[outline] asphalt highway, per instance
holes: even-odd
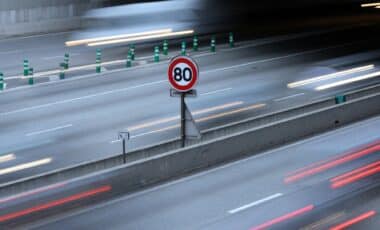
[[[0,199],[0,223],[3,229],[13,228],[42,229],[81,229],[206,229],[347,229],[377,229],[380,220],[379,215],[380,202],[378,194],[380,188],[379,173],[380,148],[378,126],[380,122],[380,116],[304,140],[248,158],[167,183],[136,193],[124,195],[123,190],[123,175],[99,174],[86,179],[60,183],[25,193]]]
[[[130,130],[132,137],[128,144],[128,151],[179,136],[178,121],[178,98],[169,98],[169,86],[166,79],[167,61],[93,76],[88,76],[4,91],[0,97],[0,136],[1,140],[0,147],[1,159],[0,184],[28,176],[69,166],[78,163],[112,156],[121,152],[121,143],[116,140],[118,131]],[[319,99],[378,82],[377,69],[379,55],[376,31],[378,27],[365,27],[323,34],[323,39],[317,34],[309,36],[260,44],[246,42],[233,49],[220,47],[216,53],[204,52],[192,55],[200,65],[200,81],[197,87],[199,96],[194,99],[188,98],[187,102],[201,130],[221,125]],[[310,82],[298,83],[291,87],[287,84],[310,78],[315,79]],[[374,73],[371,78],[350,82],[360,76],[366,76]],[[336,87],[329,84],[340,82]],[[371,38],[364,34],[374,34]],[[314,78],[324,76],[323,80]]]

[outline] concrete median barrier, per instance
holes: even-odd
[[[125,182],[133,189],[166,179],[179,176],[192,171],[220,164],[246,156],[256,154],[262,151],[307,137],[312,135],[331,130],[337,127],[348,124],[380,114],[380,93],[378,93],[355,99],[354,93],[362,93],[362,91],[356,91],[350,94],[351,99],[346,103],[336,105],[334,98],[328,99],[280,112],[234,124],[216,129],[208,130],[198,143],[183,149],[179,149],[180,141],[176,139],[129,153],[128,158],[128,164],[122,166],[124,156],[120,155],[101,160],[89,162],[26,178],[0,185],[0,195],[19,192],[61,181],[75,178],[119,166],[127,171]],[[375,87],[370,87],[363,90],[375,91]]]

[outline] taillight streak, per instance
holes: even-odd
[[[249,230],[264,230],[274,225],[279,223],[290,219],[304,214],[310,211],[314,208],[314,205],[309,205],[305,207],[292,212],[279,217],[264,223],[258,226],[254,227],[253,227]]]
[[[302,171],[298,171],[294,174],[285,178],[284,181],[286,183],[291,183],[297,181],[306,177],[311,176],[316,174],[327,170],[337,166],[351,161],[360,158],[364,156],[380,150],[380,146],[378,143],[377,145],[370,147],[352,154],[342,156],[342,157],[338,158],[331,161],[320,163],[322,164],[313,164],[313,168],[306,168],[306,169]]]
[[[380,172],[380,165],[375,163],[357,169],[351,172],[346,173],[332,179],[329,181],[332,183],[331,186],[334,189],[342,187],[348,184],[350,184],[364,178]]]
[[[375,215],[376,215],[376,211],[372,210],[372,211],[367,212],[360,215],[352,219],[346,221],[342,223],[332,227],[330,227],[330,230],[343,230],[351,226],[369,218]]]
[[[67,197],[49,202],[44,204],[39,205],[19,211],[4,215],[0,216],[0,222],[4,222],[13,219],[44,210],[59,206],[64,204],[93,196],[110,191],[112,187],[108,185],[94,189],[90,190]]]

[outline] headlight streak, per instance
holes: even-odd
[[[91,47],[91,46],[95,46],[108,45],[121,43],[134,42],[144,40],[160,38],[169,38],[179,36],[190,35],[194,33],[194,30],[186,30],[184,31],[174,32],[157,34],[155,35],[151,35],[135,37],[123,39],[118,39],[114,40],[97,42],[90,43],[86,44]]]
[[[320,76],[304,80],[291,83],[290,83],[286,86],[289,88],[293,88],[302,86],[314,83],[321,81],[333,79],[335,78],[344,76],[350,74],[361,72],[369,70],[374,69],[374,65],[365,65],[367,66],[363,66],[346,70],[333,73]]]
[[[166,33],[169,33],[173,31],[173,30],[169,28],[170,29],[165,29],[155,30],[137,33],[128,34],[124,34],[111,36],[107,36],[95,38],[91,38],[78,40],[70,41],[65,42],[65,45],[70,47],[71,46],[75,46],[82,45],[90,43],[98,42],[102,42],[111,40],[120,39],[124,39],[134,37],[144,36],[151,35]]]

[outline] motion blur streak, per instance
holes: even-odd
[[[11,173],[18,171],[27,169],[39,166],[50,163],[52,159],[50,158],[46,158],[40,160],[34,161],[27,163],[18,165],[3,169],[0,169],[0,175],[3,175]]]
[[[320,81],[331,79],[346,75],[360,72],[373,69],[374,67],[374,65],[366,65],[368,66],[364,66],[338,72],[320,76],[304,80],[291,83],[287,84],[288,88],[293,88],[310,84]]]
[[[66,203],[71,202],[85,198],[86,198],[106,192],[111,191],[112,187],[108,185],[94,189],[90,190],[77,194],[64,198],[47,203],[40,205],[35,206],[31,208],[25,209],[24,210],[0,216],[0,222],[4,222],[12,219],[27,215],[35,212],[42,211],[48,209],[65,204]]]
[[[73,41],[68,41],[65,43],[67,47],[68,46],[74,46],[81,45],[89,43],[104,41],[112,40],[117,39],[122,39],[134,37],[150,35],[166,33],[168,33],[172,32],[172,29],[163,29],[159,30],[156,30],[143,32],[130,34],[126,34],[110,36],[95,38],[84,39]]]
[[[286,183],[291,183],[299,180],[308,176],[309,176],[325,171],[329,169],[348,162],[380,150],[380,144],[377,144],[373,146],[351,154],[344,155],[338,158],[331,161],[314,164],[312,165],[315,167],[310,168],[306,168],[305,170],[297,172],[295,174],[285,178],[284,181]]]
[[[146,123],[140,125],[132,126],[128,128],[129,131],[133,131],[141,129],[146,128],[157,125],[163,123],[172,122],[170,121],[175,121],[181,117],[179,116],[172,116],[174,117],[170,117],[154,121]],[[193,112],[193,115],[200,115],[206,113],[224,109],[241,105],[245,102],[241,101],[235,101],[237,102],[233,102],[225,104],[212,107],[196,111]]]
[[[361,7],[371,7],[380,6],[380,2],[375,2],[373,3],[361,4]]]
[[[15,159],[15,155],[13,154],[6,154],[8,155],[0,156],[0,163],[6,162],[11,160]]]
[[[361,76],[348,79],[336,82],[329,84],[324,85],[316,87],[315,89],[319,91],[328,89],[344,85],[360,81],[376,77],[380,76],[380,71],[379,71],[377,72],[376,72],[368,74]]]
[[[363,171],[364,169],[362,170],[363,172],[358,173],[355,175],[332,183],[331,186],[334,190],[335,189],[342,187],[346,185],[357,181],[364,178],[380,172],[380,166],[376,166],[378,167],[371,168],[367,170]]]
[[[24,197],[37,194],[43,192],[54,189],[62,187],[66,184],[64,183],[60,183],[56,184],[43,187],[29,191],[25,192],[15,195],[11,196],[1,199],[0,200],[0,204],[3,203],[5,203],[14,200]]]
[[[264,230],[274,225],[287,220],[301,215],[306,213],[310,211],[314,208],[314,205],[309,205],[305,207],[287,214],[274,219],[264,223],[256,227],[251,228],[250,230]]]
[[[371,217],[375,215],[376,215],[376,211],[372,210],[372,211],[367,212],[360,215],[354,218],[340,224],[330,228],[330,230],[343,230],[353,225]]]
[[[194,30],[184,30],[186,31],[172,32],[168,33],[164,33],[153,35],[142,36],[124,39],[119,39],[107,41],[90,43],[89,42],[88,46],[94,46],[107,45],[121,43],[132,42],[144,40],[160,38],[169,38],[177,36],[181,36],[193,34],[194,32]]]
[[[361,172],[377,166],[380,166],[380,161],[376,161],[378,162],[372,163],[370,164],[365,166],[352,171],[341,175],[334,178],[329,181],[334,182],[341,180],[345,178]]]

